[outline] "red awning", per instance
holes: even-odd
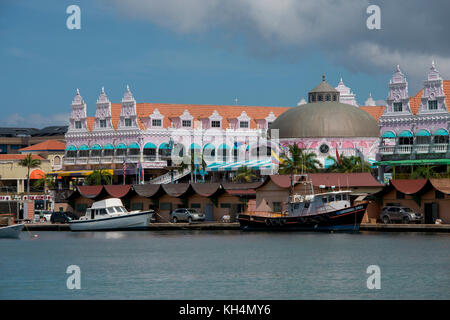
[[[140,184],[136,185],[133,185],[133,188],[138,195],[140,196],[149,198],[157,195],[163,192],[162,188],[160,184]]]
[[[450,194],[450,179],[430,179],[430,181],[434,188],[441,192],[445,194]]]
[[[166,193],[171,196],[176,197],[180,197],[187,193],[190,188],[189,189],[190,185],[189,183],[180,183],[176,184],[166,184],[162,185],[163,188]]]
[[[45,177],[45,173],[41,170],[40,169],[36,169],[32,171],[30,175],[30,179],[40,179]]]
[[[394,179],[396,180],[391,180],[391,183],[394,188],[399,191],[405,194],[413,194],[418,192],[426,185],[427,181],[427,179]]]
[[[115,198],[121,198],[127,195],[129,192],[131,188],[131,185],[105,185],[104,187],[107,193],[111,196]]]
[[[209,197],[216,193],[219,189],[220,187],[220,183],[194,183],[196,184],[192,184],[192,187],[197,194],[205,197]]]
[[[92,199],[97,197],[102,191],[103,190],[103,186],[99,185],[101,186],[77,186],[78,192],[84,197]]]
[[[228,195],[229,194],[238,196],[239,195],[256,195],[256,190],[254,189],[246,189],[244,190],[227,190]]]

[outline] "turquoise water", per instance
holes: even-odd
[[[153,231],[148,232],[95,232],[81,233],[59,232],[37,232],[38,238],[32,238],[25,231],[19,240],[0,239],[0,299],[276,299],[450,299],[450,234],[395,233],[376,233],[362,232],[358,234],[300,233],[248,233],[237,231]],[[66,268],[70,265],[78,265],[81,270],[81,290],[69,290],[66,286]],[[368,276],[366,270],[369,265],[379,265],[381,272],[381,290],[368,290],[366,283]]]

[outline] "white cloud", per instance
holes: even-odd
[[[381,30],[368,30],[366,26],[367,14],[366,9],[373,1],[363,0],[336,1],[332,0],[179,0],[113,0],[106,3],[121,14],[129,17],[143,19],[160,26],[182,34],[201,34],[213,30],[222,30],[222,38],[216,40],[231,45],[235,45],[234,37],[244,38],[250,53],[265,57],[275,55],[287,56],[299,60],[304,52],[319,49],[337,63],[358,72],[391,72],[396,64],[400,63],[404,72],[419,84],[424,78],[433,57],[444,74],[450,75],[450,42],[446,41],[450,22],[446,15],[450,10],[450,1],[397,0],[399,1],[379,0],[375,3],[381,7]]]

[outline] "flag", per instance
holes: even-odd
[[[139,158],[139,180],[138,178],[139,184],[140,184],[144,182],[144,173],[141,161],[140,160]]]
[[[125,184],[126,174],[127,167],[126,164],[126,159],[124,159],[123,162],[123,184]]]
[[[336,148],[336,158],[338,162],[339,165],[343,164],[342,163],[341,159],[339,155],[337,147]]]

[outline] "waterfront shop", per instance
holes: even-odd
[[[229,184],[212,183],[196,184],[183,183],[162,185],[156,184],[126,185],[88,186],[76,186],[75,190],[71,191],[65,191],[64,199],[61,200],[61,205],[66,205],[68,209],[79,216],[84,215],[87,208],[91,206],[94,201],[110,198],[121,198],[125,206],[129,210],[145,210],[152,209],[157,212],[157,222],[168,222],[170,212],[178,208],[193,208],[206,213],[206,221],[221,221],[226,215],[234,219],[236,215],[247,209],[248,201],[255,198],[256,194],[256,189],[262,182],[255,183]],[[60,203],[58,203],[54,206],[59,207]]]
[[[436,223],[437,218],[441,220],[443,224],[450,224],[450,179],[392,179],[388,185],[377,195],[381,200],[383,206],[392,205],[399,205],[407,207],[422,214],[424,218],[423,223],[430,224]]]

